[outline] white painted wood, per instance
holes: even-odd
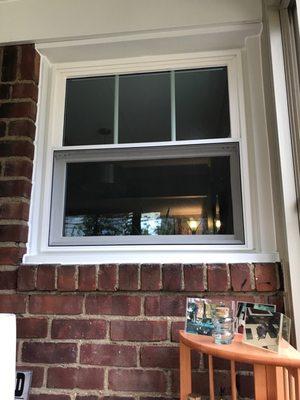
[[[14,398],[16,377],[16,316],[13,314],[0,314],[0,352],[1,356],[0,373],[1,399],[6,400],[13,400]]]
[[[278,136],[279,152],[281,171],[281,183],[282,187],[285,224],[284,229],[286,235],[287,243],[286,244],[290,275],[292,298],[294,306],[294,319],[296,334],[297,346],[300,347],[300,310],[297,306],[300,301],[300,288],[299,271],[300,249],[300,237],[296,204],[296,194],[293,167],[293,162],[288,110],[286,85],[284,77],[284,60],[279,15],[278,11],[269,9],[268,12],[268,18],[270,35],[271,59],[273,74],[275,102],[276,108],[276,117]]]

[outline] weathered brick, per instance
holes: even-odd
[[[5,219],[17,219],[21,220],[28,221],[29,215],[29,205],[24,202],[21,201],[17,202],[11,202],[1,203],[0,206],[0,218]]]
[[[31,183],[27,181],[23,180],[13,180],[9,181],[5,180],[6,181],[0,181],[0,197],[21,197],[30,198],[31,192]]]
[[[5,141],[1,142],[0,151],[0,157],[19,156],[25,156],[31,159],[33,158],[34,150],[34,146],[31,142],[22,140],[18,140],[16,141]]]
[[[36,130],[35,126],[33,122],[29,120],[25,120],[18,119],[20,120],[11,121],[9,122],[8,131],[8,135],[11,136],[16,136],[20,137],[21,136],[28,137],[32,139],[34,139],[35,135],[35,130]]]
[[[182,265],[180,264],[164,264],[162,268],[162,285],[164,290],[169,291],[177,291],[181,290]]]
[[[235,291],[250,291],[252,290],[251,285],[251,273],[250,266],[247,264],[231,264],[230,266],[231,282],[232,289]]]
[[[24,225],[17,225],[13,224],[15,225],[0,225],[0,241],[3,242],[7,241],[8,242],[21,242],[26,243],[28,235],[28,227]]]
[[[97,286],[96,283],[96,267],[87,265],[85,266],[80,266],[79,268],[78,283],[78,290],[81,291],[95,291]]]
[[[37,394],[30,394],[30,400],[71,400],[70,396],[69,395],[59,394],[52,394],[41,393]]]
[[[145,314],[152,316],[184,316],[185,314],[186,302],[186,298],[182,296],[172,295],[166,296],[147,296],[145,300]]]
[[[32,82],[24,82],[20,83],[15,83],[12,87],[12,98],[16,99],[20,99],[29,98],[37,102],[38,96],[38,88],[36,84]]]
[[[237,385],[237,390],[240,397],[244,398],[254,398],[254,380],[253,376],[249,375],[239,375],[238,373],[236,381]]]
[[[277,294],[268,297],[268,301],[266,301],[270,304],[274,304],[276,305],[276,309],[278,312],[285,313],[284,299],[282,294]]]
[[[26,302],[27,296],[19,294],[3,294],[1,295],[0,296],[0,312],[5,313],[24,313],[26,309]]]
[[[135,316],[140,314],[141,306],[141,301],[140,297],[135,296],[117,295],[91,295],[86,298],[86,314],[121,315],[128,315]]]
[[[86,364],[108,366],[133,367],[137,365],[137,359],[136,348],[133,346],[109,344],[82,344],[80,352],[80,361],[82,364]]]
[[[35,280],[36,268],[35,266],[27,265],[22,265],[18,270],[18,280],[17,282],[18,290],[23,291],[27,291],[34,290],[35,288]]]
[[[273,263],[257,263],[259,264],[255,264],[255,277],[256,287],[257,291],[274,291],[279,289],[279,286],[277,274],[277,265]]]
[[[112,340],[123,341],[160,341],[167,340],[167,321],[111,321],[111,327],[110,331]]]
[[[117,289],[117,266],[114,264],[105,264],[99,266],[98,277],[98,290],[101,291],[116,291]]]
[[[117,391],[123,391],[154,392],[166,392],[166,378],[165,374],[161,371],[149,370],[127,369],[115,369],[109,371],[108,380],[109,389]]]
[[[52,367],[48,369],[47,387],[52,388],[72,389],[75,388],[93,390],[99,390],[103,389],[104,381],[104,372],[102,368],[66,368]]]
[[[0,248],[0,265],[17,265],[21,263],[23,255],[25,254],[26,250],[25,248],[17,247],[4,247]]]
[[[16,102],[10,101],[12,102],[8,102],[0,104],[0,118],[25,118],[25,117],[30,119],[35,122],[36,116],[37,108],[35,103],[31,101],[20,101]]]
[[[228,289],[228,285],[227,268],[225,264],[210,264],[207,269],[208,281],[208,290],[211,291],[215,291],[220,292],[229,290]]]
[[[205,290],[204,273],[204,266],[201,264],[187,264],[183,266],[184,270],[184,287],[185,291],[197,291],[195,292],[203,291]]]
[[[20,338],[45,338],[47,335],[47,329],[48,325],[47,320],[46,318],[18,318],[17,321],[17,337]]]
[[[11,271],[0,271],[0,290],[5,290],[16,289],[17,285],[17,271],[15,270]]]
[[[82,311],[83,297],[76,295],[32,295],[30,298],[29,307],[29,311],[34,314],[80,314]]]
[[[0,121],[0,137],[2,137],[6,135],[6,133],[7,125],[5,121]]]
[[[141,367],[165,368],[171,369],[172,368],[179,369],[179,347],[162,346],[164,347],[158,346],[145,346],[141,348]]]
[[[83,319],[85,320],[61,319],[53,320],[51,334],[52,338],[59,339],[104,339],[106,336],[106,321],[102,320],[89,319],[89,320]]]
[[[177,322],[172,322],[171,327],[171,341],[174,342],[179,342],[179,330],[184,330],[185,324],[185,322],[183,321],[175,321]]]
[[[54,265],[41,265],[37,268],[36,289],[39,290],[55,290],[56,286],[56,266]]]
[[[11,86],[8,84],[0,84],[0,100],[6,100],[10,98],[10,90]]]
[[[5,163],[4,172],[4,176],[16,176],[25,177],[29,179],[33,178],[32,177],[32,170],[33,166],[32,162],[25,160],[6,160]]]
[[[28,80],[32,80],[38,83],[39,79],[39,72],[40,58],[38,53],[36,52],[33,44],[30,44],[26,45],[22,45],[21,49],[22,51],[21,56],[21,60],[19,68],[20,70],[20,79]]]
[[[101,400],[105,399],[103,397],[99,398],[98,396],[94,395],[76,395],[76,400]]]
[[[119,290],[138,290],[139,288],[138,276],[139,272],[139,266],[136,264],[122,264],[120,265],[119,266]]]
[[[14,81],[16,79],[17,75],[18,50],[18,46],[5,46],[3,52],[2,69],[2,73],[1,80],[4,82],[10,81]]]
[[[22,361],[32,363],[47,363],[51,364],[55,363],[73,363],[76,361],[77,351],[77,343],[47,343],[35,342],[31,341],[23,343],[22,356]]]
[[[27,364],[23,366],[22,365],[18,365],[17,368],[17,373],[19,369],[20,370],[32,371],[33,372],[32,376],[32,380],[31,385],[33,388],[38,388],[42,387],[43,383],[44,372],[44,368],[42,367],[32,366]]]
[[[75,291],[77,286],[76,277],[76,266],[65,265],[63,266],[58,267],[57,272],[58,273],[57,280],[57,289],[61,291]]]
[[[141,289],[145,291],[156,291],[161,289],[161,268],[159,264],[145,264],[141,265]]]

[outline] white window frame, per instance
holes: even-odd
[[[264,252],[259,246],[254,235],[253,213],[255,205],[251,205],[250,185],[244,95],[244,86],[241,50],[228,50],[215,52],[193,53],[111,60],[51,64],[42,56],[42,76],[38,119],[37,146],[35,162],[33,194],[30,218],[30,233],[27,253],[24,258],[24,263],[47,263],[52,262],[64,264],[83,263],[114,263],[135,262],[141,263],[166,262],[268,262],[278,261],[277,253]],[[62,149],[66,79],[71,78],[150,72],[216,67],[227,66],[231,129],[231,137],[224,139],[147,143],[147,146],[177,146],[194,144],[238,142],[240,148],[242,196],[245,244],[237,245],[179,245],[164,245],[78,246],[49,246],[49,233],[53,160],[53,151]],[[145,143],[128,144],[75,146],[63,147],[69,150],[123,148],[145,146]]]

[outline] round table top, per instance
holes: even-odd
[[[214,337],[188,333],[181,331],[179,333],[180,338],[180,342],[191,348],[203,353],[224,359],[253,364],[269,365],[296,368],[300,368],[300,353],[293,347],[284,340],[281,341],[280,350],[278,353],[243,343],[241,334],[236,334],[232,343],[228,345],[224,345],[214,344]]]

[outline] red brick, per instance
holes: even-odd
[[[18,279],[17,283],[18,287],[18,290],[23,291],[27,291],[34,290],[35,288],[35,280],[36,268],[35,266],[27,265],[22,265],[18,270]]]
[[[99,368],[52,368],[54,367],[48,369],[47,387],[52,388],[72,389],[75,388],[93,390],[99,390],[103,389],[104,381],[104,373],[103,369]]]
[[[34,121],[35,121],[36,117],[37,108],[35,103],[31,101],[21,101],[23,102],[17,101],[19,102],[9,102],[0,104],[0,118],[28,118]]]
[[[95,266],[91,266],[85,265],[87,266],[81,266],[79,267],[78,288],[79,291],[95,291],[97,286],[96,283],[96,268]]]
[[[26,309],[26,302],[27,296],[19,294],[3,294],[1,295],[0,296],[0,312],[5,313],[24,313]]]
[[[116,295],[91,295],[86,297],[86,313],[89,314],[118,315],[122,315],[135,316],[140,314],[141,304],[141,298],[136,296]]]
[[[233,290],[236,291],[250,291],[252,290],[251,283],[251,273],[250,266],[247,264],[231,264],[230,266],[231,280],[231,285]]]
[[[197,291],[195,292],[203,291],[205,290],[204,273],[204,266],[201,264],[191,264],[189,265],[184,265],[184,287],[185,291]]]
[[[77,351],[77,343],[47,343],[35,342],[31,341],[23,343],[22,356],[22,362],[39,363],[47,363],[51,364],[56,363],[73,363],[76,361]]]
[[[106,265],[101,265],[99,266],[98,277],[98,290],[103,291],[116,291],[117,289],[117,266],[114,264],[104,264]]]
[[[139,288],[138,276],[139,272],[139,268],[137,264],[122,264],[120,265],[119,266],[119,290],[138,290]]]
[[[105,399],[103,397],[99,398],[98,396],[94,395],[76,395],[76,400],[101,400]]]
[[[29,120],[14,120],[16,121],[11,121],[9,122],[8,133],[9,136],[16,136],[20,137],[21,136],[28,137],[32,139],[36,138],[35,137],[35,130],[36,130],[35,126],[33,122]]]
[[[32,82],[28,83],[22,82],[24,83],[17,83],[13,85],[12,86],[12,98],[17,99],[21,99],[28,98],[33,100],[37,103],[38,95],[38,88],[36,84]]]
[[[249,375],[239,375],[238,373],[236,380],[238,393],[240,397],[245,398],[243,397],[250,398],[254,398],[254,381],[253,376]]]
[[[127,391],[132,392],[136,391],[141,392],[166,392],[166,378],[165,374],[161,371],[147,370],[121,369],[117,370],[110,370],[109,372],[108,379],[109,389],[116,391]]]
[[[277,274],[277,265],[272,263],[262,263],[260,264],[255,264],[255,275],[256,287],[257,291],[274,291],[279,289],[279,286]]]
[[[28,80],[32,80],[38,83],[39,79],[39,68],[40,58],[38,53],[36,52],[33,44],[29,44],[27,45],[22,45],[21,50],[22,50],[20,66],[19,65],[20,71],[20,79]]]
[[[25,243],[27,242],[28,232],[28,227],[24,225],[0,225],[0,241],[3,242],[7,241],[8,242],[21,242]]]
[[[266,301],[270,304],[275,304],[276,306],[276,310],[279,312],[283,313],[285,312],[284,299],[282,294],[276,294],[276,295],[268,297],[268,301]]]
[[[51,334],[52,338],[59,339],[104,339],[106,336],[106,321],[102,320],[97,320],[93,319],[89,320],[57,319],[58,320],[53,320]]]
[[[108,366],[133,367],[137,365],[137,358],[136,349],[134,346],[130,346],[110,344],[82,344],[80,352],[80,361],[82,364],[86,364]]]
[[[15,247],[3,247],[1,248],[0,249],[0,265],[17,265],[21,263],[22,262],[22,258],[26,251],[26,249],[25,248]]]
[[[55,290],[56,286],[56,275],[55,277],[56,271],[56,266],[54,265],[39,265],[37,269],[36,289],[39,290]]]
[[[160,265],[158,264],[145,264],[141,265],[141,289],[145,291],[153,291],[160,290],[161,288],[161,274]]]
[[[174,342],[179,342],[179,330],[184,330],[185,326],[185,322],[183,321],[175,321],[177,322],[172,322],[171,327],[171,341]]]
[[[164,290],[169,291],[177,291],[181,290],[181,286],[182,268],[181,264],[164,264],[162,268],[162,285]]]
[[[0,197],[21,197],[30,198],[31,192],[31,183],[27,181],[23,180],[14,180],[8,181],[4,180],[6,181],[0,181]]]
[[[127,396],[115,396],[111,395],[113,396],[107,396],[101,397],[101,399],[100,400],[135,400],[135,397]],[[161,399],[159,396],[159,400],[163,400],[165,399]],[[76,400],[78,400],[78,397],[76,397]],[[89,399],[83,399],[84,400],[89,400]],[[94,399],[90,399],[91,400],[95,400]],[[154,399],[157,400],[157,398]],[[96,400],[98,400],[99,399],[95,399]]]
[[[8,84],[0,84],[0,100],[5,100],[10,98],[10,87],[12,87]]]
[[[220,292],[229,290],[228,289],[228,285],[227,268],[225,264],[211,264],[209,265],[208,266],[207,272],[208,278],[208,290],[211,291],[215,291]]]
[[[5,46],[3,51],[2,68],[2,73],[1,80],[4,82],[10,81],[14,81],[16,79],[17,75],[18,50],[18,46]]]
[[[32,295],[30,298],[29,307],[29,311],[34,314],[81,314],[82,310],[83,297],[75,295]]]
[[[6,162],[5,160],[4,176],[15,176],[26,177],[30,179],[32,178],[32,169],[33,165],[32,162],[25,160],[7,160]]]
[[[186,307],[186,298],[182,296],[178,296],[174,295],[174,296],[169,295],[167,296],[150,296],[146,297],[145,302],[145,315],[156,316],[184,316]]]
[[[28,221],[29,215],[29,205],[26,203],[20,201],[18,202],[9,202],[0,204],[0,218],[5,219],[17,219],[21,220]]]
[[[141,367],[165,368],[172,368],[179,369],[179,347],[171,347],[163,346],[165,347],[155,346],[146,346],[141,348]]]
[[[17,285],[17,271],[15,270],[13,271],[0,271],[0,290],[5,290],[16,289]]]
[[[42,387],[43,383],[44,372],[44,368],[42,367],[31,366],[27,364],[23,366],[22,365],[18,365],[17,368],[17,372],[20,371],[26,370],[27,371],[31,371],[33,372],[32,377],[32,381],[31,386],[34,388],[38,388]]]
[[[67,266],[66,265],[58,267],[57,273],[58,271],[57,282],[57,289],[61,291],[75,291],[77,286],[76,277],[76,267],[74,266]]]
[[[121,340],[130,341],[160,341],[167,340],[167,321],[121,321],[111,321],[111,327],[110,331],[112,340],[123,341]]]
[[[38,394],[30,394],[30,400],[71,400],[71,399],[69,395],[53,394],[47,394],[42,393]]]
[[[20,338],[45,338],[47,335],[47,329],[48,325],[47,320],[46,318],[18,318],[17,321],[17,337]]]
[[[0,121],[0,137],[2,137],[6,135],[6,131],[7,125],[5,121]]]
[[[31,159],[33,158],[34,150],[34,146],[31,142],[22,140],[19,140],[15,141],[5,141],[1,142],[0,151],[0,155],[1,157],[18,156],[25,156]]]

